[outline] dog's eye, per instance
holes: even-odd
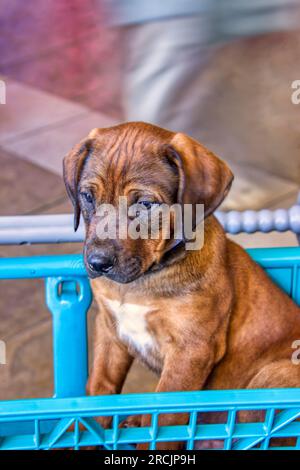
[[[87,192],[82,192],[80,193],[82,198],[83,198],[83,200],[90,204],[93,203],[93,197],[91,193]]]
[[[152,208],[154,206],[159,204],[158,202],[152,201],[139,201],[138,204],[143,206],[144,208],[148,210]]]

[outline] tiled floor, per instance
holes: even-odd
[[[5,143],[14,142],[29,135],[35,134],[46,128],[54,126],[63,126],[66,121],[78,118],[87,114],[89,110],[77,104],[59,97],[25,85],[8,78],[4,77],[6,85],[6,104],[1,106],[0,123],[0,141],[2,145]]]
[[[299,190],[299,185],[289,180],[270,173],[263,169],[256,167],[251,167],[246,164],[229,162],[234,175],[234,180],[230,191],[222,206],[222,210],[243,210],[247,209],[258,210],[264,208],[290,207],[295,202],[297,194]]]
[[[98,112],[89,111],[88,113],[65,120],[64,123],[58,123],[54,126],[49,126],[39,131],[35,131],[29,135],[20,138],[14,141],[10,141],[4,144],[5,149],[13,152],[22,158],[32,162],[56,174],[62,175],[62,159],[70,149],[90,132],[90,130],[96,127],[103,127],[108,126],[114,123],[109,117],[100,115]]]
[[[2,150],[0,155],[1,183],[0,189],[1,193],[1,215],[18,215],[30,213],[39,213],[44,205],[48,203],[52,207],[59,201],[65,200],[65,211],[71,212],[71,204],[67,203],[67,199],[62,179],[31,163],[18,158],[13,152],[6,152]]]

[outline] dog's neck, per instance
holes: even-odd
[[[214,268],[216,258],[221,259],[227,259],[224,255],[227,240],[223,229],[217,220],[213,215],[206,219],[204,226],[204,245],[200,250],[190,251],[186,251],[184,246],[177,246],[175,250],[170,252],[170,257],[165,259],[158,267],[150,270],[133,282],[126,284],[120,284],[105,278],[99,278],[99,281],[104,283],[115,292],[116,296],[124,299],[127,294],[145,297],[171,297],[175,295],[187,293],[191,292],[203,284],[203,289],[210,281],[211,277],[211,272]],[[97,283],[97,279],[93,282]]]
[[[186,255],[185,242],[182,240],[176,240],[175,242],[163,256],[159,263],[155,263],[143,274],[146,275],[156,273],[166,267],[170,266],[184,258]]]

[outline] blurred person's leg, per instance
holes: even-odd
[[[293,42],[293,35],[289,36],[288,30],[298,26],[299,1],[293,0],[230,0],[226,1],[211,0],[210,17],[207,9],[187,16],[186,12],[163,12],[157,2],[154,10],[143,10],[138,2],[122,0],[122,6],[135,4],[135,8],[128,11],[119,24],[126,25],[127,45],[124,92],[125,115],[127,120],[144,120],[175,130],[181,130],[200,140],[227,160],[238,164],[237,179],[240,183],[240,189],[235,184],[231,196],[239,208],[252,207],[258,208],[269,204],[276,197],[281,200],[282,196],[290,192],[290,181],[299,182],[298,133],[293,131],[296,106],[291,109],[290,84],[297,76],[297,42]],[[282,191],[273,178],[273,173],[282,184]],[[211,45],[216,39],[224,48]],[[271,33],[286,30],[286,34]],[[218,8],[211,12],[215,3]],[[181,3],[174,0],[173,5]]]
[[[128,52],[126,56],[124,101],[126,120],[138,120],[147,121],[165,127],[186,132],[194,137],[198,136],[201,125],[201,102],[206,91],[200,84],[200,76],[212,54],[212,48],[209,44],[211,37],[211,24],[206,14],[189,17],[166,19],[126,27],[126,35]]]
[[[226,42],[236,38],[287,29],[297,24],[295,17],[295,8],[298,4],[298,0],[254,0],[250,3],[245,0],[232,0],[220,2],[212,0],[209,4],[203,0],[199,4],[203,10],[192,16],[184,16],[184,9],[178,0],[172,3],[173,12],[169,1],[162,5],[155,2],[147,9],[141,9],[135,1],[131,2],[136,7],[130,9],[130,2],[125,0],[122,8],[117,0],[119,17],[118,21],[128,24],[126,31],[126,41],[128,49],[126,56],[124,98],[125,115],[128,120],[143,120],[174,129],[180,129],[198,138],[201,127],[201,105],[209,87],[203,87],[201,72],[203,71],[216,46],[212,47],[212,41]],[[193,2],[189,0],[186,5],[187,9],[192,8]]]

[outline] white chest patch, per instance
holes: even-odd
[[[126,303],[122,304],[116,300],[111,300],[106,298],[105,302],[107,306],[113,313],[117,323],[117,330],[119,338],[124,342],[131,344],[135,349],[141,353],[151,350],[155,347],[155,341],[153,337],[148,331],[146,317],[150,311],[150,307],[137,304]]]

